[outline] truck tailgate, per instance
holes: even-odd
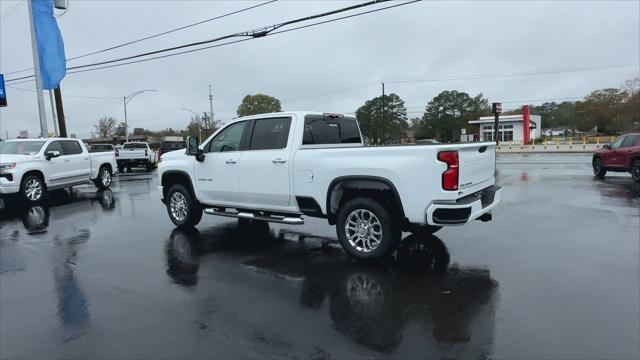
[[[465,144],[458,150],[459,156],[459,189],[463,189],[478,185],[485,182],[492,181],[494,177],[495,169],[495,149],[496,147],[494,143],[476,143],[472,144]]]
[[[121,159],[145,159],[147,156],[144,149],[126,149],[124,148],[119,150],[119,153],[118,158]]]

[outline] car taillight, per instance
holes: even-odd
[[[442,188],[445,190],[458,190],[459,172],[459,166],[458,151],[443,151],[438,153],[438,160],[446,163],[448,167],[442,174]]]

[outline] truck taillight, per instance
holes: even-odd
[[[115,149],[115,155],[116,157],[119,156],[119,149]]]
[[[447,169],[442,174],[442,189],[451,191],[458,189],[459,173],[459,166],[458,151],[443,151],[438,153],[438,160],[443,162],[447,164]]]
[[[149,150],[145,149],[145,157],[148,156],[148,151]]]

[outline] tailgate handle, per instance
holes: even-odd
[[[481,146],[478,151],[480,152],[478,153],[483,153],[487,150],[487,146]]]

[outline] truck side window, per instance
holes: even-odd
[[[632,147],[636,141],[636,136],[631,135],[627,135],[622,143],[621,147],[625,148],[628,147]]]
[[[291,122],[291,118],[272,118],[270,119],[263,119],[257,120],[256,119],[249,149],[254,150],[281,149],[286,149],[289,132]]]
[[[62,147],[64,150],[64,154],[67,155],[81,154],[82,153],[82,149],[78,142],[73,140],[64,140],[66,141],[62,141]]]
[[[45,154],[50,151],[57,151],[61,154],[59,155],[65,155],[65,152],[64,152],[60,141],[52,141],[47,147],[45,151]]]
[[[310,115],[305,117],[305,121],[303,137],[303,145],[334,144],[357,143],[361,142],[360,134],[357,126],[356,119],[352,117],[332,118],[327,118],[320,115]]]
[[[229,126],[220,132],[210,143],[207,147],[208,148],[206,152],[215,152],[236,151],[240,151],[240,145],[242,137],[246,127],[247,127],[248,121],[244,121],[242,122],[236,123]]]
[[[625,138],[625,136],[620,136],[612,143],[611,147],[615,149],[615,148],[619,148],[621,147],[623,142]]]

